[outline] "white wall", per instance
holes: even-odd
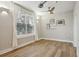
[[[76,2],[74,10],[74,41],[75,45],[77,48],[77,56],[79,56],[79,2]]]
[[[55,14],[51,15],[50,14],[46,15],[43,15],[41,21],[41,30],[38,32],[41,32],[41,37],[39,38],[47,38],[51,39],[49,38],[53,39],[62,40],[69,41],[73,41],[73,15],[72,11],[68,12],[59,14]],[[62,25],[58,25],[57,24],[56,29],[52,30],[54,29],[51,30],[47,29],[46,23],[47,24],[49,19],[57,19],[55,20],[65,19],[65,23],[67,24],[60,26]],[[39,19],[39,21],[40,21],[40,20]]]
[[[38,39],[40,39],[42,35],[42,30],[41,30],[42,29],[41,26],[42,26],[42,21],[41,21],[42,19],[41,19],[41,16],[39,16],[39,15],[37,16],[38,19],[37,19],[36,28],[37,28],[37,33],[38,33]],[[41,31],[40,30],[41,30]]]
[[[12,7],[11,8],[11,3],[9,2],[1,2],[0,0],[0,7],[3,7],[9,9],[9,12],[11,13],[5,14],[1,14],[0,12],[0,50],[5,50],[3,49],[11,48],[12,47],[13,33],[13,22],[12,24],[13,21],[11,9]]]

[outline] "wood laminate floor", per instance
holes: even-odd
[[[0,56],[5,57],[76,57],[76,49],[73,47],[72,43],[61,42],[57,41],[47,40],[41,39],[43,40],[40,40],[30,44],[23,47],[10,52],[6,53]]]

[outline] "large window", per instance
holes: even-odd
[[[34,19],[33,21],[33,16],[27,13],[26,10],[22,9],[17,12],[16,25],[17,35],[23,35],[30,34],[34,32],[34,23],[33,25],[34,21],[33,23]]]

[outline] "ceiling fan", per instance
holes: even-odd
[[[47,12],[51,14],[54,14],[54,11],[55,7],[48,7],[48,10],[46,11],[41,11],[43,12]],[[38,5],[39,8],[43,8],[44,4],[48,1],[44,1]],[[57,4],[57,1],[56,2]]]
[[[52,7],[48,7],[48,10],[46,11],[41,11],[43,12],[47,12],[51,14],[54,14],[54,11],[55,7],[50,8]]]

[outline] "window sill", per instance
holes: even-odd
[[[20,38],[22,38],[29,37],[35,35],[34,33],[30,33],[32,34],[21,35],[17,35],[18,40]]]

